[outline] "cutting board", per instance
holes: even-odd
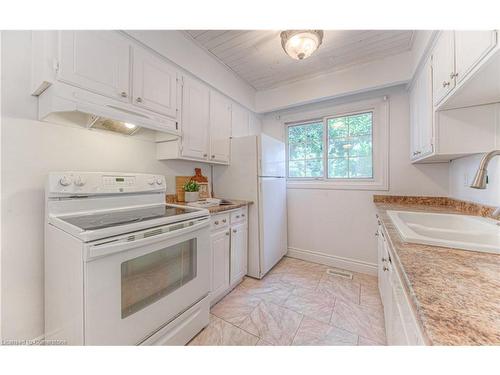
[[[176,198],[178,202],[183,202],[185,201],[184,186],[192,177],[193,176],[176,176],[176,192],[177,198]]]

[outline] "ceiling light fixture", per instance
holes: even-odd
[[[307,58],[310,56],[318,49],[322,42],[324,34],[322,30],[288,30],[281,32],[281,43],[284,50],[292,59],[302,60]]]

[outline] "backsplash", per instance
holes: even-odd
[[[483,190],[470,188],[470,184],[474,178],[476,172],[480,161],[483,155],[481,154],[454,160],[450,163],[449,184],[449,196],[453,198],[479,203],[492,206],[500,206],[500,158],[496,157],[491,161],[488,167],[488,183],[487,188]]]

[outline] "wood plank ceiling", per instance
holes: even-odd
[[[313,76],[401,53],[410,50],[412,46],[414,31],[410,30],[325,30],[323,43],[317,51],[308,59],[301,61],[294,60],[287,56],[281,46],[280,31],[262,30],[189,30],[185,33],[190,37],[200,46],[209,52],[257,90],[268,89]]]

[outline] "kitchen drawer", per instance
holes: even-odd
[[[230,213],[230,222],[231,224],[238,223],[242,222],[246,220],[248,215],[247,207],[245,207],[236,210]]]
[[[211,227],[212,231],[215,231],[224,228],[228,226],[230,222],[230,214],[228,213],[223,213],[221,214],[213,215],[211,218]]]
[[[156,346],[165,345],[185,345],[205,327],[209,324],[209,298],[207,297],[197,303],[171,322],[154,334],[141,343],[140,345],[152,345]]]

